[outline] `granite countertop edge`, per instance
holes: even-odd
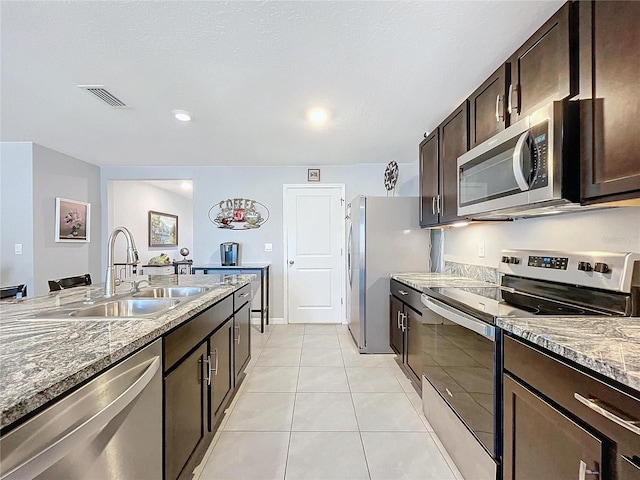
[[[232,283],[222,283],[216,275],[172,276],[181,279],[181,284],[213,287],[207,292],[155,317],[148,317],[144,320],[134,319],[122,319],[102,321],[36,320],[28,319],[39,310],[50,310],[54,294],[28,299],[43,305],[26,309],[20,304],[15,304],[17,313],[13,312],[12,304],[4,303],[0,306],[0,384],[0,428],[4,429],[23,417],[45,405],[71,389],[102,372],[114,364],[158,339],[168,332],[235,291],[251,282],[255,275],[235,275]],[[96,339],[101,341],[93,355],[81,365],[74,367],[73,351],[67,352],[68,362],[61,368],[58,376],[51,365],[35,365],[26,360],[25,373],[16,371],[22,365],[20,352],[10,352],[5,332],[15,329],[20,331],[20,336],[29,335],[28,329],[54,331],[67,328],[71,330],[102,331]],[[63,291],[57,296],[63,299],[55,301],[61,307],[76,300],[90,290],[97,291],[101,286],[91,286]],[[43,378],[31,381],[26,367],[36,368]],[[53,346],[58,352],[62,352],[58,358],[65,357],[63,340],[60,336],[59,345]],[[27,384],[17,393],[15,385],[21,380]],[[104,335],[109,337],[105,343]]]

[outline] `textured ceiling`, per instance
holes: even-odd
[[[263,2],[166,1],[156,2],[27,1],[1,1],[1,109],[0,140],[5,141],[32,141],[97,165],[317,165],[415,160],[422,133],[434,127],[548,18],[564,2],[438,1],[404,2],[347,1]],[[103,85],[130,108],[114,109],[76,86],[80,84]],[[321,129],[309,127],[304,112],[314,105],[331,110],[330,124]],[[186,109],[194,116],[191,123],[177,122],[169,113],[174,109]]]

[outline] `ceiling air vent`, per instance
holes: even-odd
[[[103,85],[78,85],[78,87],[85,90],[94,95],[109,105],[113,107],[126,107],[127,105],[105,89]]]

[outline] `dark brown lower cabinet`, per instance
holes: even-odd
[[[422,338],[421,333],[422,315],[414,310],[409,306],[405,306],[406,324],[406,348],[405,361],[407,366],[410,370],[415,380],[420,380],[423,372],[422,353]]]
[[[595,475],[588,475],[588,472],[601,472],[602,460],[602,441],[587,431],[544,400],[508,375],[504,375],[504,458],[503,480],[580,479],[599,478]],[[580,477],[581,467],[585,473]]]
[[[404,337],[402,323],[403,303],[391,295],[390,298],[390,346],[395,353],[399,355],[401,360],[403,361],[404,349]]]
[[[209,430],[213,431],[216,425],[223,415],[225,406],[233,387],[232,364],[232,321],[228,320],[215,334],[210,337],[209,344],[209,353],[212,363],[211,386],[210,392],[211,398],[210,402],[211,408],[210,407],[211,414],[209,422]]]
[[[165,479],[177,479],[181,472],[199,443],[205,438],[207,426],[207,387],[206,376],[207,344],[203,342],[198,349],[190,355],[165,377],[164,383],[165,395]]]
[[[239,310],[234,313],[234,354],[235,376],[235,385],[237,386],[242,380],[244,370],[250,359],[250,303],[246,302]]]

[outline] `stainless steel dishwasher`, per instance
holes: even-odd
[[[0,480],[46,479],[123,479],[162,479],[162,342],[158,340],[121,363],[103,373],[79,389],[0,438]]]

